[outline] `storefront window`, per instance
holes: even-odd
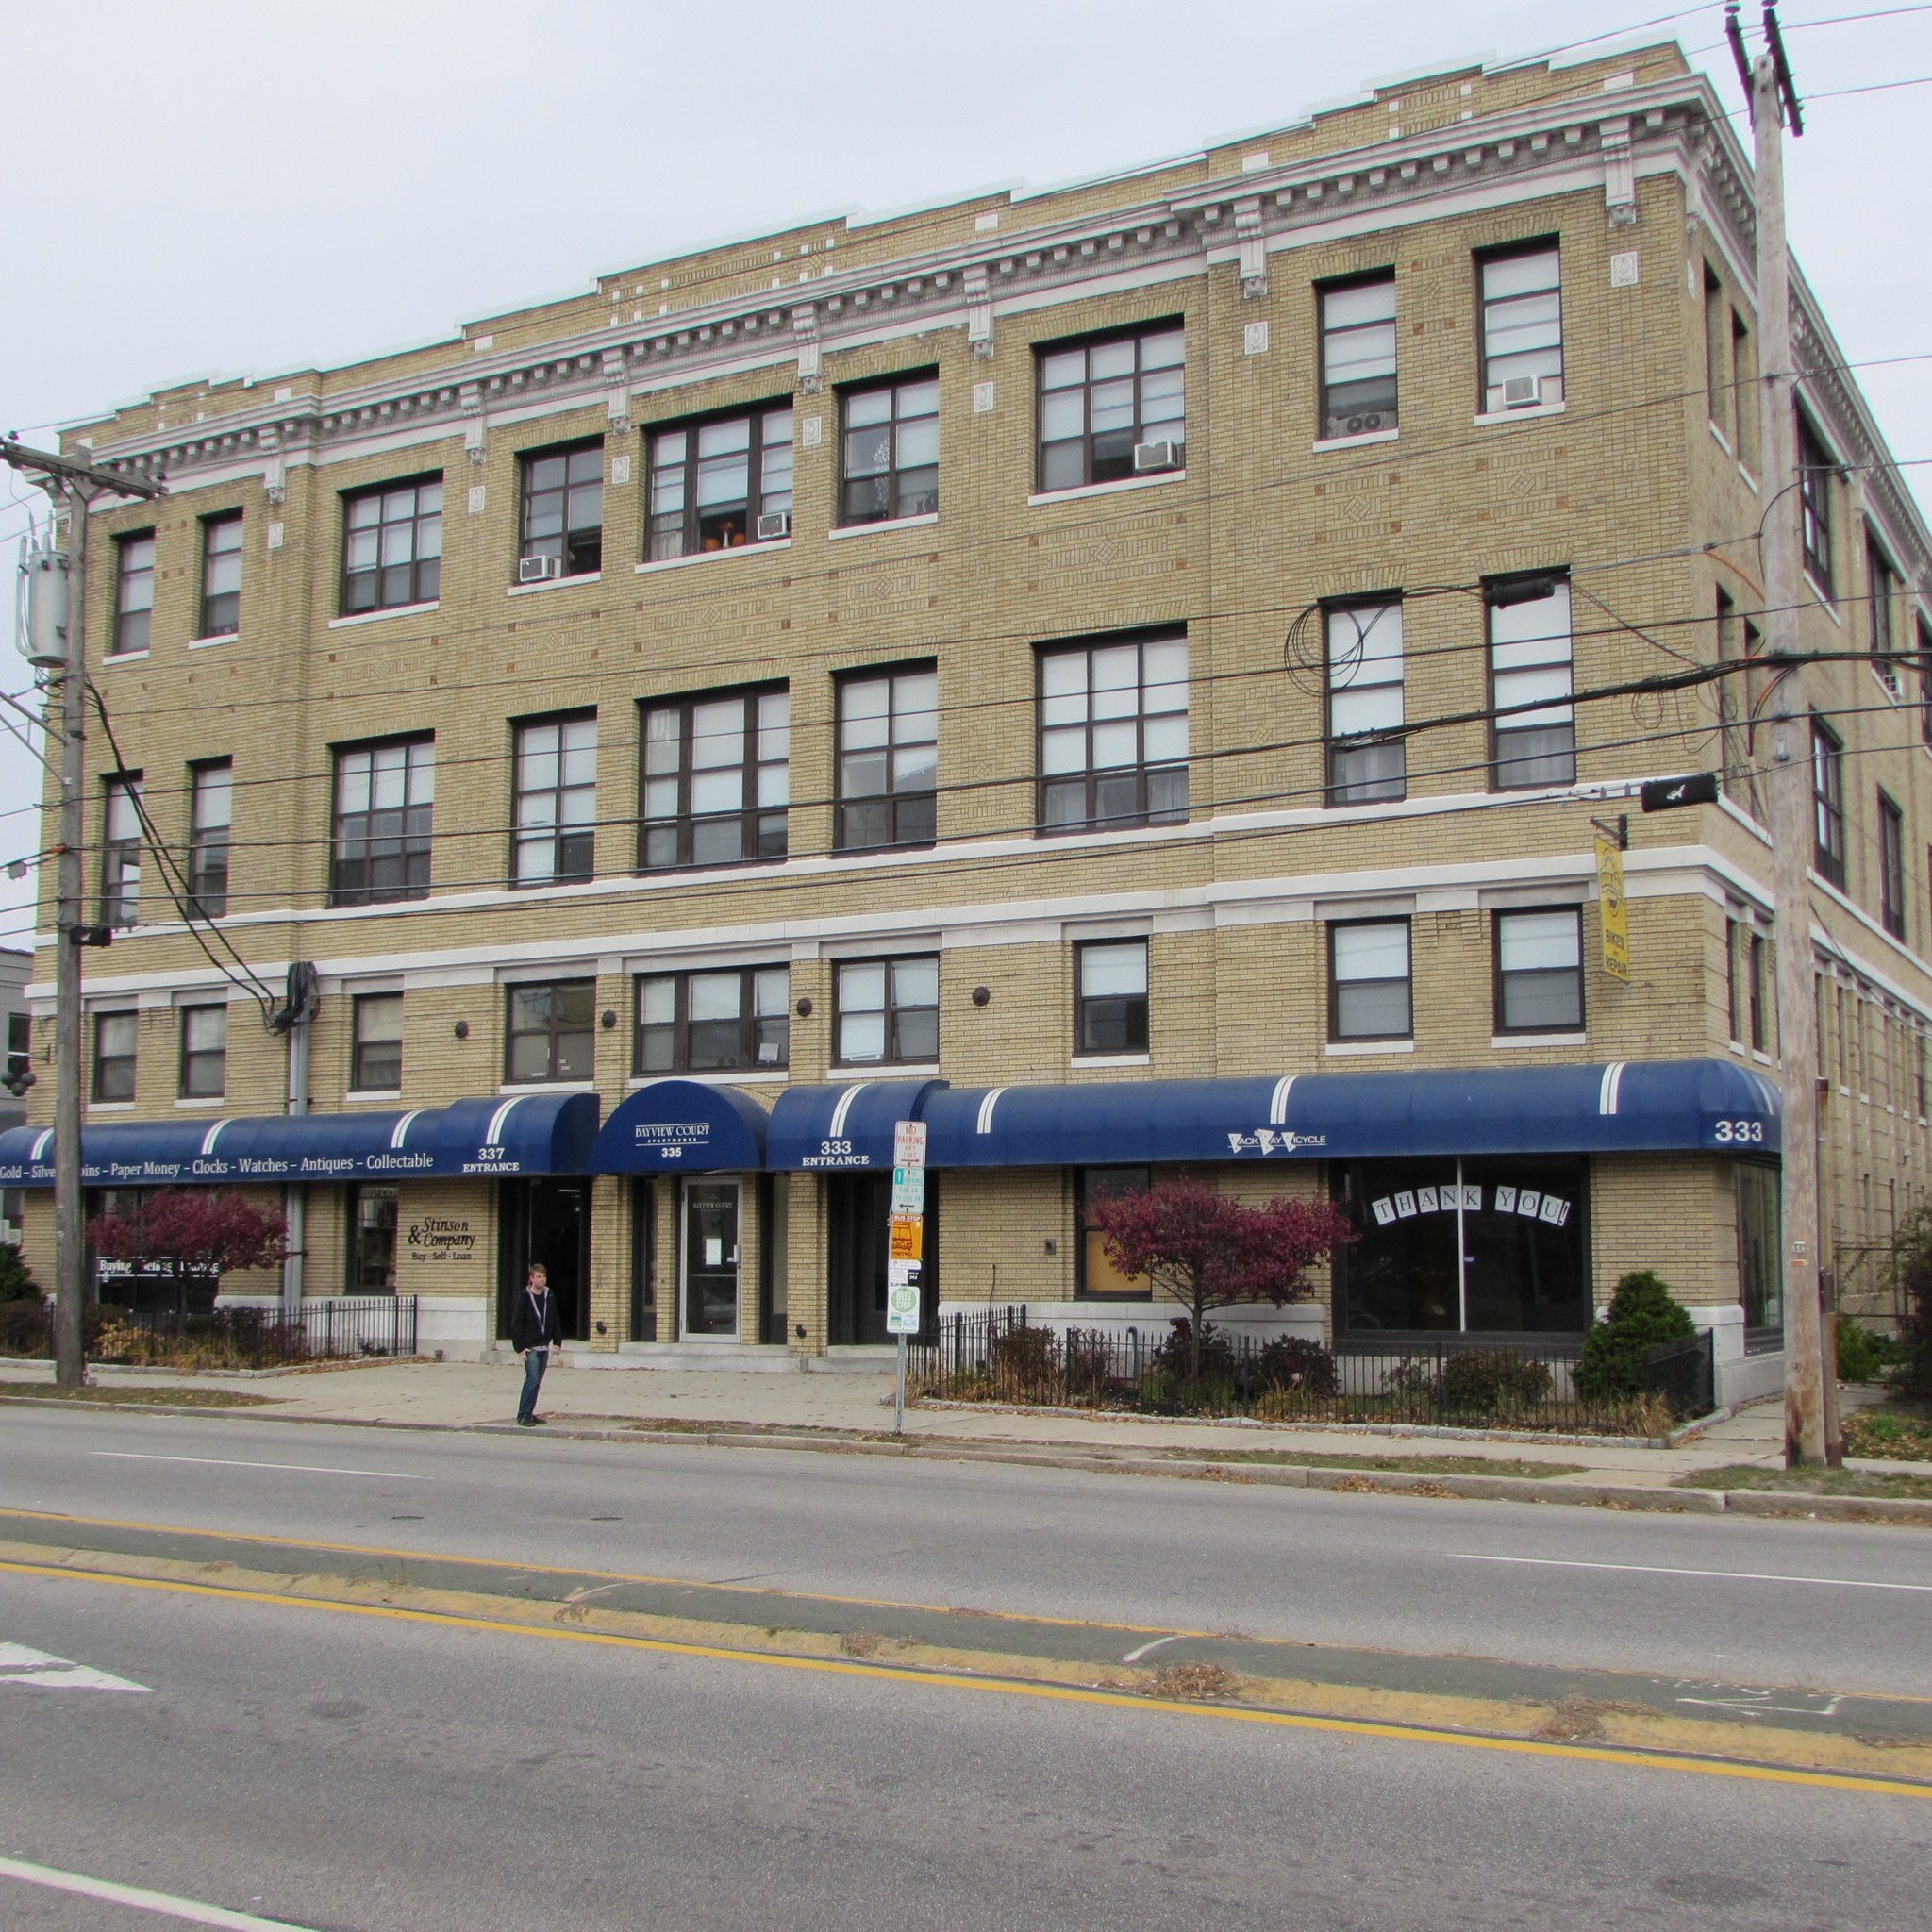
[[[394,1186],[363,1186],[351,1190],[348,1199],[349,1231],[347,1290],[352,1294],[395,1293],[396,1288],[398,1191]]]
[[[1336,1326],[1343,1334],[1455,1333],[1574,1335],[1584,1332],[1591,1311],[1586,1240],[1588,1168],[1579,1157],[1507,1157],[1477,1159],[1362,1161],[1337,1164],[1337,1200],[1359,1232],[1357,1243],[1338,1253],[1335,1267]]]
[[[1775,1168],[1740,1162],[1735,1169],[1740,1300],[1743,1306],[1747,1348],[1781,1348],[1783,1341],[1783,1311],[1778,1270],[1780,1198],[1780,1177]]]
[[[1123,1297],[1144,1300],[1153,1296],[1153,1285],[1146,1275],[1128,1275],[1121,1271],[1107,1253],[1104,1236],[1093,1222],[1092,1209],[1098,1202],[1122,1195],[1147,1191],[1151,1172],[1143,1167],[1084,1169],[1076,1174],[1076,1198],[1080,1235],[1078,1294],[1084,1297]]]

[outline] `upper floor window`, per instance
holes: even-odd
[[[1903,941],[1907,934],[1906,878],[1903,841],[1903,815],[1901,808],[1881,789],[1877,794],[1879,843],[1880,922],[1889,933]]]
[[[1183,822],[1188,810],[1188,714],[1187,643],[1182,638],[1041,652],[1041,735],[1039,822],[1042,829],[1059,831]]]
[[[1406,747],[1404,738],[1404,673],[1402,607],[1397,599],[1332,607],[1325,611],[1329,753],[1328,799],[1331,806],[1402,799],[1406,796]]]
[[[791,405],[787,404],[657,431],[650,436],[647,558],[658,560],[726,549],[790,536],[793,471]]]
[[[1494,916],[1495,1026],[1497,1033],[1574,1031],[1583,1026],[1583,987],[1580,908],[1573,908],[1497,912]]]
[[[8,1078],[16,1077],[29,1069],[31,1061],[31,1022],[29,1014],[23,1010],[7,1015],[6,1061],[6,1074]]]
[[[1919,668],[1921,729],[1922,740],[1928,748],[1932,748],[1932,625],[1924,616],[1914,615],[1915,653]]]
[[[1874,536],[1867,532],[1867,549],[1871,654],[1882,669],[1891,669],[1888,662],[1896,654],[1897,645],[1895,600],[1902,582]]]
[[[442,529],[443,479],[438,475],[344,495],[343,502],[344,540],[341,608],[345,615],[437,601],[439,596]]]
[[[179,1092],[182,1098],[220,1098],[225,1092],[226,1005],[184,1007],[181,1013]]]
[[[1484,412],[1558,403],[1564,398],[1559,248],[1551,242],[1484,255],[1478,258],[1481,313],[1481,394]]]
[[[1324,441],[1394,429],[1398,426],[1395,283],[1391,272],[1370,278],[1327,286],[1319,291],[1321,334],[1322,391],[1319,434]]]
[[[231,635],[238,631],[244,528],[243,513],[237,511],[203,519],[202,529],[201,599],[199,635],[204,638]]]
[[[402,1086],[404,995],[398,991],[358,995],[353,1002],[350,1084],[351,1091],[394,1092]]]
[[[1144,1053],[1149,1047],[1149,991],[1148,945],[1144,940],[1082,942],[1075,946],[1075,1053],[1081,1055]]]
[[[835,969],[835,1059],[841,1065],[875,1063],[929,1063],[937,1060],[939,1050],[939,962],[936,955],[896,958],[841,962]]]
[[[1736,390],[1737,455],[1740,463],[1755,475],[1757,469],[1760,430],[1760,412],[1755,337],[1741,315],[1733,308],[1731,314],[1731,359]]]
[[[97,1102],[126,1102],[136,1098],[138,1015],[132,1011],[97,1014],[95,1018],[92,1099]]]
[[[1042,492],[1132,477],[1135,474],[1177,469],[1185,464],[1185,336],[1182,327],[1167,324],[1149,330],[1074,345],[1038,349],[1038,489]]]
[[[139,803],[143,780],[139,773],[109,777],[106,782],[101,882],[101,923],[113,927],[132,927],[137,921],[141,884],[142,828]]]
[[[603,441],[598,439],[565,447],[526,453],[521,459],[522,486],[519,580],[525,582],[598,573],[601,568],[603,512]]]
[[[1570,592],[1566,579],[1544,576],[1495,579],[1484,586],[1491,664],[1491,701],[1496,713],[1491,731],[1494,790],[1574,784],[1575,774]]]
[[[594,874],[597,719],[592,712],[528,721],[515,726],[514,821],[512,883],[523,886],[586,880]]]
[[[341,907],[426,897],[430,881],[435,740],[425,737],[337,748],[335,759],[335,796],[331,866],[331,903]]]
[[[686,1072],[782,1070],[789,1062],[789,968],[781,965],[641,976],[638,982],[635,1072],[641,1075]]]
[[[893,674],[849,677],[838,686],[839,734],[837,848],[843,850],[932,842],[936,837],[937,671],[922,667]]]
[[[595,1010],[595,980],[586,979],[514,986],[507,989],[506,1080],[511,1084],[590,1081],[594,1074]]]
[[[1835,595],[1833,575],[1832,485],[1836,465],[1802,411],[1797,418],[1796,431],[1803,564],[1818,590],[1828,599]]]
[[[1734,434],[1737,395],[1733,385],[1731,311],[1723,283],[1715,272],[1706,263],[1703,273],[1703,313],[1708,419],[1729,443]]]
[[[789,789],[789,691],[781,687],[709,697],[679,699],[644,707],[640,864],[649,871],[785,858]]]
[[[1812,753],[1815,824],[1814,863],[1821,875],[1842,890],[1846,881],[1842,761],[1842,744],[1836,735],[1815,716],[1812,724]]]
[[[1407,1039],[1412,1035],[1410,920],[1400,918],[1390,920],[1334,922],[1328,926],[1330,976],[1329,1034],[1332,1041]]]
[[[929,374],[849,391],[843,397],[840,523],[855,525],[936,513],[939,503],[939,383],[936,375]]]
[[[1765,937],[1744,922],[1733,918],[1727,922],[1727,966],[1729,1026],[1731,1041],[1762,1052],[1766,1046],[1765,1004]]]
[[[193,910],[204,919],[221,918],[227,910],[233,794],[231,760],[224,758],[191,766],[191,829],[189,861],[189,888]]]
[[[149,648],[155,580],[155,532],[148,530],[123,535],[115,542],[115,598],[111,650],[115,655],[145,651]]]

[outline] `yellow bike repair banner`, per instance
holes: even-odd
[[[1627,984],[1630,974],[1628,934],[1622,854],[1616,843],[1599,836],[1596,844],[1603,971],[1607,974]]]

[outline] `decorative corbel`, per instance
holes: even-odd
[[[797,352],[797,390],[802,394],[817,394],[822,387],[822,355],[814,307],[808,304],[792,308],[791,317]]]
[[[988,272],[984,265],[967,268],[964,278],[967,300],[967,322],[969,341],[975,359],[989,359],[993,356],[992,311]]]
[[[621,351],[606,350],[602,358],[602,373],[607,384],[607,412],[610,430],[619,433],[627,432],[630,426],[629,405],[630,399],[625,358]]]
[[[487,456],[487,425],[483,408],[483,397],[480,383],[463,383],[459,389],[459,403],[464,421],[463,429],[464,448],[473,465],[481,469]]]
[[[1265,242],[1259,196],[1238,200],[1234,205],[1235,226],[1239,246],[1239,262],[1243,299],[1259,299],[1269,292]]]
[[[1625,117],[1603,123],[1599,136],[1605,158],[1605,199],[1610,226],[1634,225],[1638,219],[1637,197],[1629,118]]]
[[[264,458],[263,477],[264,495],[269,505],[279,508],[285,504],[287,493],[287,470],[278,432],[273,425],[265,425],[258,431],[258,445]]]

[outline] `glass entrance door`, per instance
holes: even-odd
[[[688,1336],[736,1336],[739,1317],[741,1185],[735,1180],[692,1180],[685,1183],[682,1252],[683,1284],[683,1333]]]

